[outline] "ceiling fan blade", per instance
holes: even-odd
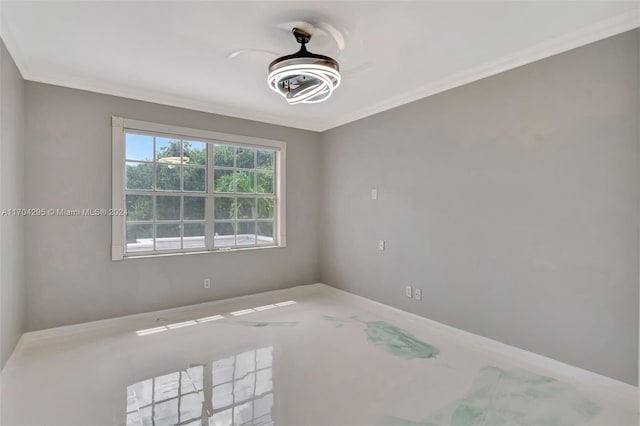
[[[263,49],[249,48],[243,48],[241,49],[237,49],[230,52],[225,55],[227,59],[233,59],[239,56],[249,54],[253,54],[257,53],[270,55],[276,57],[281,56],[279,53]]]
[[[343,33],[336,28],[332,25],[326,22],[321,22],[317,24],[320,29],[329,35],[335,42],[339,51],[343,51],[346,47],[346,39]]]
[[[282,30],[290,31],[294,28],[298,28],[313,36],[316,30],[316,26],[306,21],[286,21],[288,22],[283,22],[276,25],[276,27]]]
[[[277,28],[290,31],[294,28],[298,28],[308,33],[312,36],[317,33],[323,33],[333,40],[336,44],[338,51],[343,51],[346,47],[346,38],[342,32],[332,25],[326,22],[318,22],[296,21],[288,21],[276,25]]]
[[[375,63],[368,61],[360,64],[354,67],[348,69],[344,71],[341,71],[341,75],[345,78],[348,78],[359,74],[364,73],[372,69]]]

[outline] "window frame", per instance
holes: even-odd
[[[230,134],[200,129],[195,129],[112,116],[112,208],[114,212],[124,211],[126,207],[126,192],[125,185],[126,163],[125,134],[129,131],[133,133],[144,133],[156,136],[167,136],[207,143],[206,180],[205,192],[166,191],[167,195],[180,193],[181,196],[205,196],[205,247],[196,249],[155,250],[151,251],[126,253],[126,215],[112,215],[112,230],[111,257],[114,261],[119,260],[161,256],[253,250],[257,249],[286,247],[286,142],[282,141]],[[214,247],[213,242],[214,221],[213,200],[218,193],[214,192],[213,184],[213,174],[214,166],[211,162],[211,153],[216,143],[226,145],[256,149],[267,149],[275,151],[273,172],[274,180],[274,244],[256,245],[228,247]],[[241,197],[245,195],[257,197],[261,194],[228,193],[229,196]],[[165,191],[150,191],[160,194]]]

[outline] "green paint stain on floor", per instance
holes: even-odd
[[[352,315],[348,317],[344,318],[327,315],[326,315],[322,317],[322,318],[327,321],[331,321],[340,323],[357,322],[362,322],[357,315]]]
[[[381,420],[379,426],[561,426],[573,426],[580,425],[594,418],[600,411],[600,407],[578,391],[575,387],[552,378],[535,374],[523,369],[504,370],[496,367],[484,367],[479,378],[475,381],[463,397],[438,410],[428,419],[416,422],[394,417],[386,417]]]
[[[416,358],[432,358],[440,353],[439,349],[427,343],[421,341],[417,339],[408,331],[383,321],[373,321],[371,322],[366,322],[366,332],[368,341],[384,349],[389,353],[393,355],[409,359]]]
[[[408,420],[400,418],[392,417],[385,417],[379,424],[379,426],[428,426],[427,423],[421,422],[415,422]]]
[[[408,331],[383,321],[372,321],[366,322],[361,320],[356,316],[351,316],[347,318],[343,318],[331,316],[323,316],[324,320],[336,323],[338,327],[354,322],[363,323],[366,325],[365,331],[368,341],[381,348],[392,355],[409,359],[418,358],[432,358],[440,353],[439,349],[427,343],[421,341],[417,339]]]
[[[220,323],[245,326],[250,327],[290,327],[299,324],[299,322],[269,322],[247,321],[220,321]]]
[[[345,320],[338,317],[331,316],[327,315],[326,315],[322,317],[322,318],[327,321],[341,322],[345,322]]]
[[[324,320],[336,323],[336,327],[342,327],[345,323],[350,322],[352,320],[326,315],[322,317]]]

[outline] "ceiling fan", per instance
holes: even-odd
[[[340,85],[341,79],[340,67],[337,61],[330,57],[309,52],[306,48],[314,33],[323,33],[331,37],[336,44],[339,54],[345,49],[346,43],[344,35],[330,24],[322,23],[314,25],[303,21],[281,23],[278,28],[291,30],[296,40],[301,46],[299,50],[292,54],[282,56],[276,52],[257,48],[244,48],[231,51],[225,56],[230,60],[246,54],[265,54],[278,57],[269,64],[267,80],[270,88],[284,97],[289,104],[310,103],[318,103],[328,99],[336,88]],[[370,67],[369,62],[357,67],[350,71],[362,71]]]
[[[290,31],[294,28],[297,28],[309,34],[310,37],[316,35],[322,35],[327,36],[335,42],[338,53],[344,51],[346,47],[346,37],[342,32],[329,23],[323,22],[316,23],[314,24],[307,21],[288,21],[276,25],[276,28],[283,30]],[[274,51],[257,48],[240,48],[232,51],[226,54],[227,59],[233,59],[242,55],[258,53],[270,55],[275,57],[282,56],[282,54]]]

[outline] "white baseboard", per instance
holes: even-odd
[[[26,344],[25,333],[23,333],[20,337],[7,361],[0,371],[0,392],[2,387],[1,385],[3,381],[2,378],[4,372],[8,370],[12,364],[12,360],[19,354],[23,346]]]
[[[257,299],[264,304],[266,298],[275,301],[287,300],[299,296],[308,296],[316,293],[331,297],[348,300],[360,305],[374,305],[397,314],[408,315],[433,329],[458,337],[475,346],[484,349],[514,356],[537,365],[558,374],[570,376],[575,379],[607,388],[625,398],[637,399],[638,387],[591,371],[587,370],[538,354],[432,320],[322,283],[317,283],[270,291],[261,293],[230,298],[173,308],[53,328],[23,333],[13,352],[2,371],[10,364],[12,358],[22,350],[26,345],[53,338],[69,337],[81,334],[108,331],[112,332],[121,329],[128,329],[139,321],[142,329],[150,325],[157,317],[163,317],[173,321],[178,321],[184,318],[191,319],[188,314],[195,311],[207,311],[211,314],[215,313],[217,307],[224,304],[226,312],[233,310],[236,304],[238,309],[243,309]]]
[[[439,330],[448,334],[458,336],[467,342],[483,349],[511,355],[540,366],[557,374],[568,375],[578,380],[605,387],[614,392],[618,393],[626,398],[637,400],[638,387],[582,368],[578,367],[523,349],[435,321],[419,315],[409,312],[327,285],[321,284],[324,293],[352,300],[356,302],[363,302],[387,309],[393,312],[411,316],[415,319],[424,323],[434,330]]]
[[[22,336],[21,341],[29,344],[49,339],[76,336],[74,335],[106,331],[110,332],[131,328],[132,324],[140,323],[142,329],[150,323],[160,317],[173,321],[179,321],[191,312],[198,311],[207,311],[215,313],[217,307],[224,304],[226,310],[234,310],[233,305],[238,305],[238,310],[243,308],[255,299],[262,301],[267,297],[279,302],[283,298],[290,298],[297,294],[309,294],[309,288],[318,284],[311,284],[292,287],[253,294],[234,297],[178,307],[128,315],[100,320],[26,332]]]

